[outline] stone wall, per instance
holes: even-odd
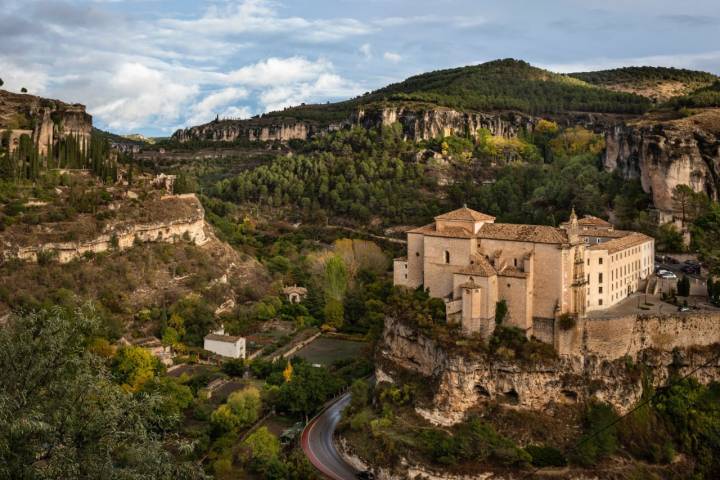
[[[634,358],[644,349],[657,349],[663,351],[671,351],[675,348],[687,348],[697,346],[706,346],[720,343],[720,312],[697,312],[691,311],[660,315],[654,314],[630,315],[613,318],[591,318],[581,319],[575,328],[565,331],[557,328],[555,345],[560,355],[593,355],[603,359],[612,360],[627,356]]]

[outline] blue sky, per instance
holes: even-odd
[[[179,127],[207,122],[216,117],[243,117],[304,102],[320,102],[347,98],[424,71],[479,63],[498,58],[521,58],[535,65],[563,72],[594,70],[629,65],[656,65],[700,69],[720,74],[720,13],[715,0],[678,1],[660,0],[555,1],[413,0],[257,0],[229,1],[97,0],[4,0],[0,15],[0,75],[7,89],[17,91],[26,86],[31,93],[87,104],[96,126],[120,133],[140,132],[149,135],[169,135]]]

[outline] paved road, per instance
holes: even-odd
[[[340,397],[324,411],[310,422],[303,431],[301,438],[301,446],[311,463],[328,478],[334,480],[357,480],[358,471],[344,461],[336,449],[333,440],[334,431],[341,417],[341,412],[350,403],[350,393],[346,393]]]

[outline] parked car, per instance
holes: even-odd
[[[357,478],[363,480],[373,480],[375,479],[375,475],[370,471],[363,471],[358,473]]]
[[[681,306],[683,307],[679,307],[679,311],[682,312],[686,312],[690,311],[690,307],[686,306]]]
[[[677,279],[677,275],[675,273],[671,272],[666,272],[662,274],[661,273],[661,278],[666,279]]]
[[[665,274],[670,273],[672,273],[671,272],[665,269],[659,268],[661,269],[656,270],[656,275],[660,277]]]
[[[688,264],[686,263],[681,269],[682,272],[688,274],[698,274],[698,276],[701,272],[701,269],[699,264]]]

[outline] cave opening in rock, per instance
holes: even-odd
[[[573,402],[577,402],[578,396],[577,392],[570,390],[563,389],[565,390],[561,390],[562,395],[568,400]]]
[[[475,388],[476,393],[481,397],[489,398],[491,396],[488,390],[482,385],[477,385]]]
[[[519,402],[519,396],[516,390],[515,389],[511,389],[509,390],[504,392],[503,394],[503,398],[504,402],[513,405],[517,405]]]

